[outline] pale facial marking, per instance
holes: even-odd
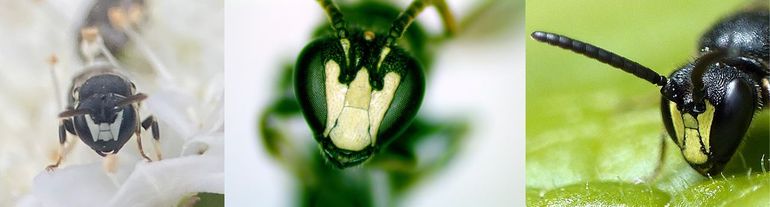
[[[382,63],[389,53],[390,52],[390,48],[389,47],[385,47],[381,50],[380,57],[377,66],[378,71],[381,66],[381,62]]]
[[[706,101],[706,111],[694,117],[689,114],[682,115],[676,108],[676,104],[672,102],[669,103],[670,109],[672,116],[671,116],[679,145],[683,155],[688,162],[696,164],[704,164],[708,159],[708,153],[710,153],[710,130],[713,119],[714,107],[710,102]],[[705,149],[705,153],[702,149],[701,148]]]
[[[349,86],[342,84],[337,80],[340,74],[340,68],[338,64],[333,60],[329,60],[325,65],[325,89],[327,108],[327,118],[326,127],[323,133],[324,136],[329,136],[330,131],[334,125],[342,110],[345,99],[345,95],[347,92]]]
[[[368,116],[369,104],[371,100],[371,94],[372,90],[368,80],[369,76],[366,67],[358,71],[354,80],[349,84],[347,93],[345,95],[344,105],[335,126],[331,129],[330,136],[331,140],[338,148],[355,151],[361,150],[372,143],[372,138],[368,132],[370,124]]]
[[[346,59],[346,65],[350,65],[349,54],[350,43],[348,39],[341,39],[340,42],[341,45],[345,54],[344,55]]]
[[[400,81],[400,76],[393,72],[386,74],[383,79],[384,83],[383,89],[378,91],[373,91],[369,79],[369,74],[367,68],[362,68],[357,72],[354,80],[347,85],[341,83],[337,80],[340,74],[340,67],[336,62],[329,60],[325,66],[326,75],[325,75],[327,111],[326,127],[324,131],[324,136],[330,137],[335,146],[341,149],[356,151],[362,150],[368,146],[373,146],[376,142],[376,136],[383,118],[389,107]]]
[[[381,123],[387,110],[388,109],[395,94],[395,92],[400,82],[400,76],[394,72],[390,72],[384,76],[384,85],[382,90],[378,91],[373,91],[372,95],[372,99],[370,103],[369,110],[369,120],[371,124],[369,131],[370,135],[373,139],[372,143],[376,143],[376,137]]]
[[[117,114],[116,120],[112,123],[104,123],[96,124],[90,115],[85,115],[85,119],[92,136],[93,141],[95,142],[99,140],[106,141],[117,141],[119,137],[120,127],[122,123],[123,117],[123,110]]]

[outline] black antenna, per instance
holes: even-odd
[[[69,109],[59,114],[59,118],[64,118],[81,115],[85,115],[90,113],[90,110],[86,109]]]
[[[606,50],[587,43],[564,36],[547,32],[537,31],[530,34],[535,40],[575,52],[622,70],[659,86],[664,86],[667,82],[666,76],[662,76],[651,69],[628,59]]]
[[[122,100],[117,103],[115,107],[118,108],[131,104],[141,101],[147,98],[147,95],[146,95],[142,93],[138,93],[131,96],[129,96]]]
[[[703,75],[707,68],[707,66],[715,63],[722,59],[724,55],[724,51],[718,49],[704,54],[697,59],[694,64],[690,79],[693,87],[693,101],[697,103],[702,103],[705,93],[704,85],[703,80]]]
[[[390,46],[394,45],[396,41],[400,38],[408,27],[414,20],[417,15],[426,7],[430,4],[430,0],[414,0],[408,7],[405,11],[401,13],[393,23],[390,29],[389,35],[385,45]]]
[[[341,12],[337,6],[330,0],[317,0],[319,4],[323,7],[331,23],[332,28],[337,32],[337,37],[341,39],[347,38],[347,34],[346,23]]]

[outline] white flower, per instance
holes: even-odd
[[[176,205],[196,192],[224,193],[223,45],[223,3],[219,1],[206,1],[194,2],[183,0],[147,1],[149,10],[147,24],[140,28],[141,37],[171,75],[171,79],[159,78],[153,70],[147,69],[144,56],[137,50],[132,50],[125,69],[137,85],[138,91],[148,94],[149,98],[142,103],[141,119],[151,114],[159,121],[161,134],[160,145],[165,159],[148,163],[140,159],[134,136],[120,151],[115,173],[107,173],[102,166],[103,159],[74,136],[67,135],[74,147],[59,168],[47,173],[44,167],[53,161],[58,145],[58,122],[56,115],[63,110],[57,107],[46,58],[54,53],[61,59],[58,67],[59,85],[63,90],[69,87],[72,75],[79,72],[82,66],[76,58],[73,34],[91,1],[51,0],[47,1],[0,1],[0,47],[5,51],[0,58],[0,93],[0,111],[4,114],[0,120],[0,186],[0,206],[16,205],[21,206],[159,206]],[[142,132],[143,147],[151,159],[155,157],[150,133]]]

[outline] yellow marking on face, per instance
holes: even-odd
[[[326,127],[323,133],[324,136],[328,136],[330,131],[340,114],[342,110],[344,105],[345,95],[348,89],[348,86],[340,83],[338,79],[340,72],[340,68],[338,64],[333,60],[328,60],[325,65],[325,91],[327,107],[327,118]]]
[[[698,164],[704,164],[708,159],[708,153],[710,153],[710,132],[713,119],[713,115],[715,111],[714,106],[708,101],[706,101],[706,111],[694,117],[690,114],[683,114],[676,108],[676,104],[672,102],[669,102],[669,109],[671,113],[671,117],[678,143],[684,157],[689,163]],[[705,149],[705,153],[702,149],[701,148]]]
[[[349,85],[349,89],[345,96],[345,107],[351,107],[363,109],[368,110],[371,97],[371,93],[372,89],[369,80],[369,76],[367,68],[363,68],[358,71],[355,78]]]
[[[669,101],[669,108],[671,116],[671,120],[674,127],[675,134],[677,142],[680,148],[684,148],[684,139],[683,141],[684,136],[683,132],[684,130],[684,126],[683,122],[681,118],[682,116],[680,112],[677,108],[676,103]]]
[[[331,60],[325,64],[325,74],[327,113],[326,126],[324,130],[323,135],[330,138],[336,147],[347,150],[358,151],[363,149],[376,143],[376,138],[380,125],[394,97],[401,78],[396,72],[387,73],[383,79],[383,90],[374,91],[371,86],[369,79],[369,72],[367,68],[363,68],[358,71],[353,81],[346,85],[339,82],[338,78],[341,72],[338,64],[335,61]]]
[[[397,88],[400,82],[400,75],[394,72],[391,72],[386,74],[383,80],[384,84],[383,89],[379,91],[372,91],[372,97],[369,108],[369,117],[371,125],[369,131],[370,135],[373,139],[372,145],[376,142],[376,139],[380,124],[384,118],[384,116],[389,107],[392,100],[395,94]]]
[[[710,137],[711,127],[713,122],[715,110],[714,106],[708,101],[705,101],[706,109],[706,111],[697,117],[699,125],[699,131],[704,132],[700,134],[703,139],[704,147],[707,153],[710,153]]]
[[[701,151],[701,146],[700,142],[701,138],[699,132],[695,129],[685,128],[685,139],[684,148],[682,148],[682,152],[686,160],[691,163],[697,164],[701,164],[707,162],[707,155]]]
[[[370,85],[368,72],[365,67],[358,71],[354,80],[349,84],[347,93],[344,94],[345,98],[344,105],[335,126],[331,130],[329,135],[332,141],[338,148],[355,151],[361,150],[372,143],[372,138],[369,133],[370,123],[368,113],[372,90]]]
[[[342,38],[344,39],[340,39],[340,43],[343,49],[345,58],[346,60],[346,65],[350,65],[349,54],[350,43],[348,39]]]
[[[379,72],[380,67],[382,63],[389,53],[390,52],[390,48],[388,47],[384,47],[381,52],[380,54],[380,58],[377,64],[377,69]]]

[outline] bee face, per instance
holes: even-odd
[[[365,31],[351,33],[350,39],[324,38],[314,41],[307,45],[300,54],[295,69],[295,91],[304,115],[321,147],[324,154],[332,163],[341,168],[359,164],[367,160],[381,146],[386,145],[406,128],[415,116],[423,98],[425,81],[421,66],[415,59],[400,48],[386,46],[384,36]]]
[[[718,63],[709,67],[703,76],[703,81],[707,84],[705,88],[705,96],[702,102],[695,101],[693,97],[691,80],[688,74],[692,72],[693,64],[688,65],[674,73],[666,86],[662,90],[661,111],[666,129],[671,138],[677,143],[685,160],[695,169],[703,175],[714,175],[720,172],[735,152],[747,131],[754,114],[758,107],[758,97],[759,85],[744,73],[739,73],[737,68],[723,63]]]
[[[73,91],[77,91],[73,101],[73,106],[75,110],[87,112],[72,117],[73,127],[82,141],[88,145],[100,155],[104,155],[112,153],[117,153],[130,138],[136,127],[136,115],[134,106],[130,105],[121,105],[121,102],[133,93],[133,85],[128,81],[119,75],[108,73],[100,73],[89,77],[79,86],[74,87]]]

